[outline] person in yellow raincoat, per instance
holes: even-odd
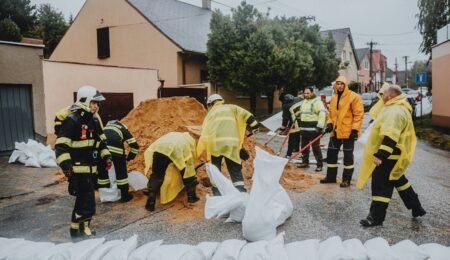
[[[396,188],[402,200],[407,208],[412,210],[412,217],[424,216],[426,212],[422,207],[417,195],[413,189],[410,182],[406,178],[404,174],[414,154],[416,143],[416,138],[411,113],[412,108],[407,101],[399,86],[393,85],[384,91],[383,96],[384,105],[377,115],[365,146],[363,161],[358,175],[357,186],[361,190],[369,178],[372,177],[372,201],[369,214],[367,218],[360,221],[360,224],[365,227],[369,227],[382,225],[385,219],[386,211],[392,196],[394,188]]]
[[[251,129],[252,133],[258,132],[258,123],[252,114],[246,110],[235,105],[225,104],[223,98],[217,94],[213,94],[208,98],[207,103],[210,110],[204,120],[201,135],[197,147],[197,154],[200,158],[206,152],[207,160],[211,161],[220,171],[222,162],[224,159],[234,186],[240,191],[245,192],[244,181],[242,171],[241,158],[245,160],[248,158],[248,153],[242,148],[247,127]],[[212,191],[214,195],[220,195],[218,189],[213,185]]]
[[[165,204],[174,200],[185,185],[189,203],[194,203],[199,200],[196,194],[196,186],[198,183],[194,164],[196,160],[195,140],[191,137],[189,133],[171,132],[158,139],[148,147],[144,154],[145,164],[145,175],[149,175],[148,190],[148,199],[145,208],[150,211],[155,211],[156,194],[160,192],[160,203]],[[149,174],[150,166],[153,173]]]
[[[329,108],[329,112],[327,122],[326,133],[331,133],[327,153],[327,176],[319,182],[322,183],[336,183],[336,179],[338,168],[338,154],[341,146],[343,146],[344,159],[343,160],[343,177],[340,187],[345,188],[350,186],[351,181],[354,169],[354,143],[358,137],[361,128],[364,115],[364,109],[361,96],[352,91],[348,88],[347,81],[343,75],[336,79],[334,86],[334,94],[331,99]]]
[[[388,89],[390,87],[389,83],[384,83],[380,89],[377,94],[378,100],[376,104],[370,109],[368,113],[372,119],[372,121],[376,119],[381,110],[384,106],[383,95],[384,91]]]

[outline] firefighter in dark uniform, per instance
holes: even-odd
[[[104,133],[106,136],[108,149],[111,153],[116,175],[117,185],[121,192],[121,202],[129,202],[133,197],[128,190],[129,188],[127,170],[127,161],[133,160],[136,156],[139,150],[139,146],[134,138],[125,125],[117,120],[109,121],[104,129]],[[104,167],[100,167],[99,171],[98,182],[99,188],[110,188],[110,183],[108,173]],[[130,148],[128,155],[126,153],[126,149],[125,151],[123,142],[126,142]]]
[[[76,103],[69,108],[71,112],[62,122],[55,145],[56,155],[58,164],[68,178],[69,182],[68,190],[71,195],[76,196],[75,205],[72,214],[72,222],[70,226],[70,233],[71,237],[88,237],[96,234],[90,227],[91,220],[95,212],[95,205],[94,184],[91,176],[97,172],[97,162],[100,157],[104,159],[107,165],[106,168],[111,167],[112,163],[110,159],[111,155],[107,148],[105,143],[100,139],[99,132],[100,127],[97,120],[95,120],[93,114],[97,111],[99,102],[105,99],[94,87],[88,86],[83,86],[78,92]]]
[[[288,139],[288,147],[286,157],[288,158],[294,153],[299,152],[300,138],[300,133],[298,127],[298,123],[294,114],[299,108],[299,103],[303,101],[301,99],[290,94],[285,94],[282,103],[282,126],[277,131],[281,133],[288,131],[289,136]],[[295,127],[291,130],[292,124],[295,124]],[[296,106],[291,110],[291,109],[295,104]]]

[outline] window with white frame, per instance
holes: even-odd
[[[366,70],[369,69],[369,62],[366,60],[364,60],[364,67]]]

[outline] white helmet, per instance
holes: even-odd
[[[209,96],[207,100],[207,105],[211,105],[213,103],[218,100],[223,100],[222,96],[221,96],[218,94],[213,94]]]
[[[105,99],[103,95],[94,87],[90,86],[83,86],[81,87],[80,87],[77,93],[77,98],[76,102],[80,105],[86,106],[84,108],[84,109],[89,108],[90,102],[93,101],[104,101]]]

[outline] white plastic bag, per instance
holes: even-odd
[[[261,122],[262,126],[263,125],[270,130],[274,132],[282,125],[282,112],[280,112],[276,114]]]
[[[123,243],[123,240],[111,240],[113,241],[108,241],[104,243],[104,244],[100,246],[89,256],[88,260],[101,260],[109,251]]]
[[[396,260],[397,258],[394,253],[390,247],[388,242],[384,239],[380,237],[378,237],[366,241],[364,244],[367,250],[370,259],[373,260]]]
[[[45,148],[45,150],[38,154],[38,161],[41,167],[57,167],[55,152],[51,150],[51,149],[49,146]]]
[[[64,243],[56,245],[52,247],[46,249],[37,254],[35,258],[37,260],[49,260],[60,251],[64,250],[73,245],[72,241],[67,243]]]
[[[23,239],[9,239],[4,241],[3,241],[1,245],[0,246],[0,259],[5,259],[9,256],[10,252],[13,252],[23,244],[25,243],[25,240]]]
[[[8,161],[8,163],[16,163],[14,162],[18,161],[24,165],[27,158],[25,152],[18,150],[14,150],[11,155]]]
[[[253,185],[250,194],[246,209],[244,218],[242,222],[243,228],[243,235],[248,241],[270,240],[276,237],[276,227],[282,224],[292,215],[293,209],[292,203],[287,193],[279,183],[279,179],[288,160],[280,157],[269,154],[256,146],[256,156],[254,163]]]
[[[156,240],[158,241],[153,241],[145,244],[141,246],[132,252],[128,258],[128,260],[146,260],[149,255],[157,248],[163,243],[163,240]]]
[[[212,260],[235,260],[239,259],[239,255],[241,250],[247,242],[242,240],[234,239],[230,239],[222,242],[218,247],[212,258]]]
[[[103,257],[103,259],[112,260],[119,260],[128,259],[128,257],[132,251],[136,249],[137,245],[137,235],[133,235],[133,236],[124,241],[124,242],[113,248]]]
[[[112,183],[111,188],[99,188],[99,193],[100,201],[103,202],[114,202],[120,200],[121,196],[121,192],[120,191],[117,187],[117,184],[113,184]]]
[[[353,260],[367,260],[369,259],[367,250],[359,239],[351,239],[347,240],[342,243],[347,253],[351,256]]]
[[[194,247],[190,245],[180,244],[175,244],[173,245],[162,245],[153,250],[147,258],[147,260],[177,260],[184,254]]]
[[[338,235],[333,237],[329,238],[319,243],[319,259],[322,260],[352,260],[351,256],[348,255],[345,248],[344,247],[341,239]]]
[[[206,256],[204,254],[202,250],[196,247],[191,247],[190,249],[186,251],[183,255],[179,257],[179,260],[206,260]]]
[[[269,242],[264,240],[263,240],[255,242],[247,243],[241,250],[239,257],[240,260],[251,260],[255,259],[266,260],[270,260],[269,254],[267,250],[267,246]]]
[[[396,256],[397,256],[399,260],[426,260],[430,258],[430,255],[420,248],[414,243],[410,240],[403,240],[392,246],[391,247],[391,248]]]
[[[431,257],[430,260],[446,260],[450,259],[450,248],[447,247],[439,244],[433,243],[426,243],[428,244],[423,244],[418,247],[423,250],[425,252]]]
[[[54,247],[54,243],[44,242],[39,242],[26,241],[26,242],[21,244],[20,246],[15,248],[15,250],[11,250],[9,256],[5,259],[10,260],[26,260],[34,258],[39,252],[44,251],[53,247]]]
[[[268,245],[267,246],[267,251],[269,255],[269,259],[282,260],[289,260],[286,250],[284,246],[284,240],[285,232],[282,232],[276,236],[273,240],[269,241]]]
[[[212,257],[217,248],[220,244],[221,243],[215,242],[201,242],[195,247],[198,248],[202,251],[205,256],[206,260],[211,260]]]
[[[38,158],[33,156],[34,157],[28,157],[25,162],[25,166],[27,167],[30,167],[41,168],[40,164],[39,163]]]
[[[310,239],[308,240],[298,241],[290,243],[285,245],[285,249],[289,260],[318,260],[319,258],[319,240],[317,239]]]
[[[78,242],[68,247],[63,250],[61,250],[50,259],[61,259],[80,260],[84,260],[88,258],[96,249],[102,245],[105,239],[103,238],[99,238],[95,239],[89,239]]]
[[[132,172],[128,173],[128,178],[129,184],[135,191],[145,189],[143,188],[147,188],[148,179],[147,178],[145,175],[137,171],[130,171]]]

